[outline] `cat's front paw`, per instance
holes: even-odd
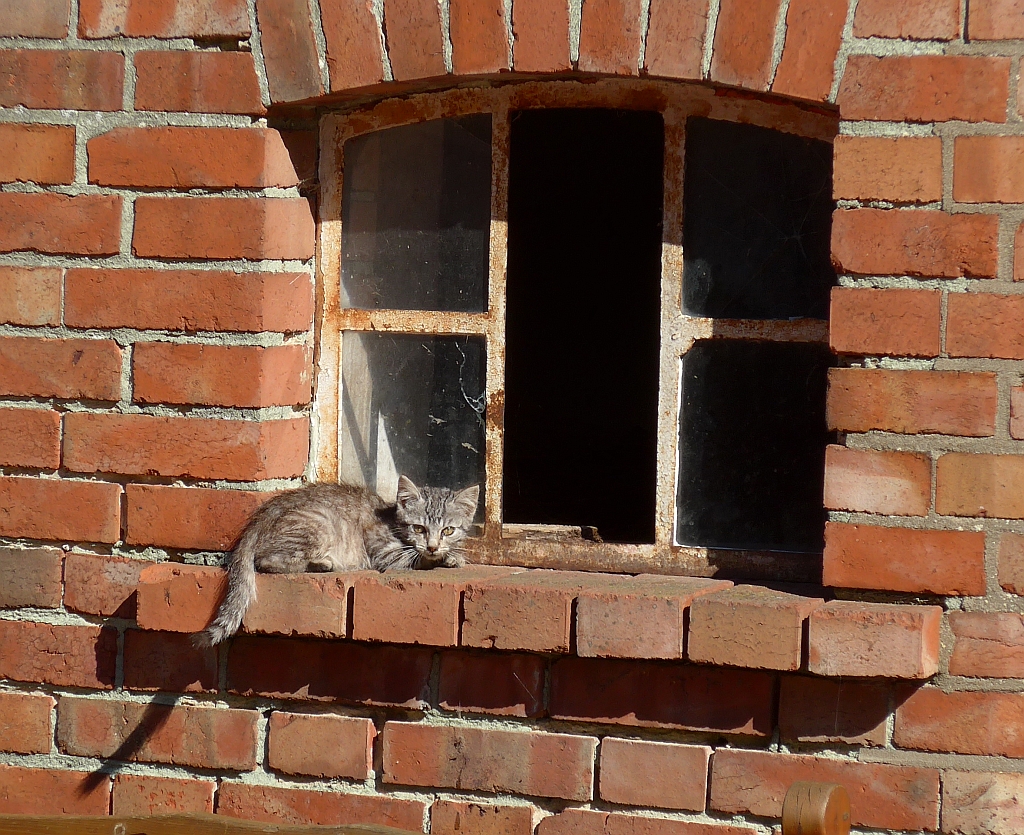
[[[442,567],[453,568],[463,568],[467,563],[465,557],[460,554],[455,554],[449,553],[442,562]]]

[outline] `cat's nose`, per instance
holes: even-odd
[[[439,544],[435,544],[427,543],[427,550],[431,555],[437,552],[439,548]]]

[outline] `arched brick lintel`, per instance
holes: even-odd
[[[292,103],[390,82],[503,73],[593,73],[711,81],[742,88],[820,102],[834,101],[834,73],[850,0],[747,0],[585,0],[578,15],[571,13],[569,0],[450,0],[441,6],[436,0],[382,0],[383,13],[378,19],[369,0],[255,0],[259,41],[273,105]]]

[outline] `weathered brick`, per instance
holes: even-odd
[[[722,0],[715,32],[710,76],[713,81],[755,90],[767,90],[772,70],[772,58],[776,28],[781,0]]]
[[[671,727],[759,736],[771,735],[773,726],[772,714],[775,675],[760,671],[702,667],[692,665],[664,665],[660,663],[595,659],[564,658],[555,662],[551,669],[549,711],[554,718],[645,727]]]
[[[642,41],[642,32],[640,27],[641,7],[639,0],[589,0],[582,11],[578,67],[582,71],[599,72],[622,75],[637,75]]]
[[[899,706],[896,712],[894,743],[900,748],[998,756],[1021,757],[1024,753],[1024,694],[1001,692],[944,692],[936,688],[925,687],[918,690]]]
[[[133,619],[136,612],[136,589],[141,571],[153,563],[143,560],[85,553],[70,553],[65,560],[65,584],[64,605],[70,610],[90,614]]]
[[[825,604],[810,614],[808,641],[808,668],[810,672],[831,677],[876,677],[921,679],[930,677],[938,671],[942,607],[870,603],[837,600]]]
[[[131,690],[158,691],[179,693],[190,692],[216,692],[218,688],[218,669],[217,650],[212,648],[200,649],[193,647],[189,636],[179,633],[130,630],[125,632],[124,655],[124,687]]]
[[[844,786],[851,799],[851,824],[882,829],[937,830],[939,809],[939,772],[934,769],[867,763],[810,756],[724,749],[717,749],[712,767],[711,790],[711,807],[719,811],[736,814],[748,813],[765,817],[780,818],[784,796],[794,781],[836,782]]]
[[[509,48],[502,0],[452,0],[450,4],[450,36],[452,44],[452,58],[453,72],[458,75],[507,71],[509,67]]]
[[[115,776],[113,785],[112,810],[114,816],[144,816],[166,814],[181,814],[212,813],[216,782],[207,780],[156,777],[148,775],[135,775],[122,773]]]
[[[915,209],[898,210],[862,208],[837,210],[833,215],[832,240],[832,258],[840,272],[864,275],[904,275],[945,278],[966,277],[987,278],[996,276],[998,259],[998,216],[978,214],[951,215],[937,210]]]
[[[0,0],[0,37],[65,38],[69,32],[70,0],[38,0],[38,2],[26,3],[22,0]]]
[[[691,605],[687,652],[690,661],[755,669],[795,670],[801,667],[804,624],[809,614],[822,604],[822,600],[773,591],[764,587],[744,585],[706,595],[695,599]]]
[[[431,828],[434,833],[460,833],[460,835],[533,835],[533,811],[530,806],[518,805],[495,805],[447,800],[436,800],[431,807]]]
[[[384,20],[388,35],[388,50],[395,80],[405,80],[424,77],[443,76],[445,71],[440,13],[439,5],[431,0],[384,0]]]
[[[97,689],[111,689],[114,682],[117,641],[116,630],[92,626],[64,626],[16,621],[0,621],[0,677],[20,681]]]
[[[309,424],[306,417],[263,422],[140,415],[74,413],[66,415],[64,430],[64,467],[76,472],[106,472],[130,474],[153,474],[213,479],[246,480],[295,477],[302,474],[307,459]]]
[[[936,473],[936,512],[947,515],[1011,518],[1024,518],[1024,456],[1019,455],[950,453],[939,457]]]
[[[1015,359],[1024,359],[1024,328],[1021,324],[1024,313],[1024,296],[1003,296],[991,294],[974,294],[956,293],[949,296],[948,303],[946,343],[948,354],[958,357],[985,357]]]
[[[1024,38],[1024,17],[1021,13],[1021,6],[1019,0],[972,0],[968,10],[968,32],[971,40],[995,40]]]
[[[847,3],[843,0],[791,0],[786,17],[786,36],[781,59],[772,84],[772,91],[778,94],[824,102],[829,96],[833,82],[835,59],[840,45],[847,12]]]
[[[824,503],[826,508],[890,515],[926,516],[930,505],[931,483],[931,460],[928,455],[920,453],[861,450],[831,445],[826,448]]]
[[[178,705],[145,704],[63,696],[58,705],[56,742],[61,751],[72,755],[233,770],[250,770],[255,767],[257,711]]]
[[[141,629],[175,632],[195,632],[207,627],[226,590],[226,574],[222,569],[174,563],[156,563],[148,566],[139,574],[137,596],[137,622]]]
[[[39,548],[21,549],[0,547],[0,609],[28,607],[57,609],[61,602],[61,591],[63,556],[60,550],[49,548]]]
[[[998,576],[1001,587],[1008,592],[1015,594],[1024,594],[1024,535],[1009,533],[1003,533],[1000,538],[998,556]]]
[[[886,431],[907,434],[946,434],[970,437],[983,437],[994,435],[997,404],[997,388],[995,375],[991,373],[943,372],[844,368],[830,369],[827,414],[829,428],[850,432]]]
[[[862,0],[857,7],[854,22],[853,32],[856,37],[874,37],[919,40],[952,40],[960,35],[960,5],[958,0],[917,0],[896,4],[883,0]]]
[[[60,416],[57,412],[39,409],[0,409],[0,466],[35,468],[54,470],[60,466]],[[0,339],[0,367],[4,366],[3,343]]]
[[[560,813],[543,818],[537,829],[537,835],[753,835],[757,830],[747,826],[681,820],[655,817],[647,815],[641,816],[568,808]]]
[[[59,324],[61,315],[61,304],[63,271],[55,268],[40,268],[13,266],[0,267],[0,324],[8,324],[34,326]]]
[[[1010,434],[1013,439],[1024,439],[1024,387],[1016,387],[1011,390]]]
[[[821,743],[840,742],[855,745],[882,746],[886,745],[890,690],[887,684],[861,681],[831,680],[805,676],[783,676],[781,685],[779,707],[779,728],[782,740],[789,742],[804,742]]]
[[[512,13],[514,70],[521,72],[557,72],[571,69],[569,6],[558,0],[519,0],[513,6]]]
[[[372,719],[323,714],[313,715],[276,711],[271,714],[269,725],[269,764],[271,768],[285,773],[323,777],[365,780],[373,773],[372,748],[376,732]]]
[[[115,341],[90,339],[53,339],[29,337],[0,337],[0,393],[24,397],[50,397],[115,401],[120,398],[121,378],[121,352]]]
[[[830,345],[835,352],[863,355],[934,357],[940,354],[941,292],[925,290],[877,289],[834,287],[831,296],[830,329]]]
[[[594,737],[559,734],[497,730],[472,727],[433,726],[401,722],[387,722],[383,732],[383,779],[385,783],[405,785],[448,787],[471,791],[503,792],[575,800],[593,799],[594,763],[598,740]]]
[[[4,716],[0,724],[0,751],[25,754],[50,753],[53,735],[51,716],[55,701],[48,695],[5,692],[0,694],[0,715]],[[0,789],[0,805],[4,794]],[[4,786],[1,779],[0,786]]]
[[[325,38],[327,63],[332,92],[377,84],[384,80],[384,70],[380,28],[371,8],[359,0],[339,0],[321,6],[321,21]]]
[[[120,505],[121,487],[115,484],[20,477],[0,477],[0,535],[12,537],[57,541],[114,543],[120,539]]]
[[[107,815],[110,801],[111,781],[108,776],[94,772],[63,771],[5,765],[0,765],[0,814],[44,815]]]
[[[248,519],[256,509],[277,493],[132,484],[126,486],[127,520],[126,541],[131,544],[198,550],[225,551],[230,549]]]
[[[936,531],[830,523],[826,525],[823,565],[823,583],[828,586],[958,595],[984,595],[986,587],[984,565],[984,533],[968,531]]]
[[[78,32],[82,38],[105,38],[118,36],[172,38],[244,38],[251,34],[245,0],[81,0]]]
[[[252,54],[244,52],[141,51],[135,54],[134,61],[137,76],[134,105],[136,110],[261,115],[265,113]]]
[[[896,203],[921,203],[939,201],[942,195],[942,141],[940,137],[876,137],[836,136],[834,144],[834,170],[833,197],[837,199],[862,200],[884,200]]]
[[[1001,773],[945,771],[942,776],[942,812],[941,831],[963,835],[985,835],[995,833],[1024,831],[1024,775]]]
[[[22,193],[2,192],[0,196],[0,252],[31,251],[48,254],[112,255],[119,253],[122,197],[112,195],[90,195],[70,196],[53,193]]]
[[[306,260],[312,256],[314,245],[314,226],[309,204],[302,198],[148,197],[138,197],[135,204],[136,212],[132,252],[141,257],[202,259],[289,259]]]
[[[708,0],[651,0],[648,29],[644,60],[646,69],[651,75],[687,79],[697,79],[701,77],[701,66],[708,11]]]
[[[706,746],[673,744],[606,737],[601,743],[600,764],[600,796],[602,800],[617,804],[704,812],[708,783],[708,770],[712,749]]]
[[[66,275],[65,322],[72,327],[108,328],[125,327],[179,331],[295,332],[308,330],[312,323],[313,301],[311,280],[308,275],[300,273],[239,273],[210,271],[72,269]]]
[[[43,184],[72,183],[75,173],[75,127],[7,123],[0,125],[0,146],[4,147],[5,153],[0,159],[0,182],[33,182]]]
[[[954,612],[949,615],[949,623],[955,637],[953,651],[949,664],[949,672],[953,675],[986,678],[1024,678],[1024,616],[1013,613]]]
[[[1019,161],[1024,149],[1024,137],[1002,136],[961,136],[954,139],[953,196],[956,201],[972,203],[1024,203],[1024,165]]]
[[[7,49],[0,52],[0,107],[24,107],[34,109],[55,109],[97,111],[116,111],[121,109],[123,100],[124,57],[120,52],[105,51],[21,49]]]
[[[262,50],[271,100],[275,103],[295,101],[320,96],[324,93],[310,9],[306,0],[260,0],[256,8]]]
[[[348,600],[352,576],[327,573],[308,575],[283,575],[261,574],[256,577],[257,600],[246,613],[241,627],[248,632],[268,633],[342,639],[348,637]]]
[[[529,718],[540,716],[544,710],[544,685],[546,661],[537,655],[458,651],[442,653],[440,657],[438,695],[440,706],[446,710],[458,712],[480,713]]]

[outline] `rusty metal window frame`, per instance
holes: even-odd
[[[346,331],[481,336],[486,340],[485,516],[482,535],[473,541],[473,560],[482,563],[579,570],[702,576],[721,575],[758,579],[814,581],[817,567],[807,556],[767,550],[749,551],[675,545],[674,539],[680,404],[681,359],[698,340],[719,339],[828,344],[828,322],[821,320],[729,320],[687,316],[682,305],[683,168],[686,118],[696,116],[752,124],[831,143],[838,130],[838,115],[830,111],[693,84],[639,80],[610,79],[593,81],[546,81],[452,89],[381,101],[326,114],[320,122],[320,200],[317,257],[316,385],[312,462],[316,481],[338,481],[340,437],[341,334]],[[521,109],[587,107],[661,112],[665,125],[663,227],[661,285],[661,336],[655,541],[651,544],[632,545],[596,542],[545,530],[544,526],[503,525],[501,514],[507,216],[510,113]],[[483,313],[433,311],[344,309],[340,306],[342,195],[345,142],[353,137],[401,125],[481,113],[492,113],[492,185],[487,310]]]

